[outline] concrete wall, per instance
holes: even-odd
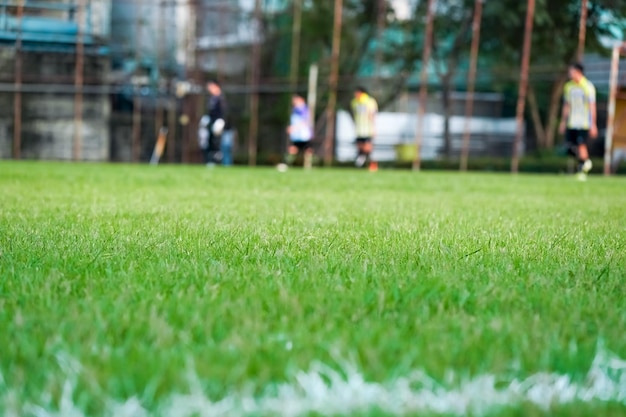
[[[74,115],[74,107],[75,99],[73,82],[74,54],[31,52],[23,52],[25,83],[22,95],[22,120],[21,157],[28,159],[41,159],[70,160],[73,156],[73,144],[75,128]],[[83,108],[81,160],[107,161],[109,157],[109,135],[110,99],[107,94],[84,94],[83,99]],[[0,96],[0,106],[4,110],[0,116],[0,158],[9,158],[13,156],[14,108],[14,92],[2,92]],[[85,56],[85,80],[95,84],[102,84],[108,71],[108,57],[100,56]],[[0,68],[10,69],[13,74],[14,52],[9,53],[10,49],[4,49],[0,57]]]
[[[75,129],[74,112],[74,95],[46,94],[29,94],[24,96],[23,106],[22,147],[22,157],[27,159],[66,160],[72,159],[73,142]],[[108,119],[110,110],[108,96],[100,96],[88,95],[83,98],[83,109],[81,159],[95,161],[107,161],[109,157],[109,136]]]

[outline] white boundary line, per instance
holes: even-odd
[[[309,371],[296,373],[293,381],[268,388],[263,395],[255,397],[249,393],[235,393],[214,403],[206,396],[195,373],[190,371],[188,393],[177,393],[162,401],[156,410],[148,411],[135,396],[124,402],[108,401],[106,417],[240,417],[252,415],[296,417],[315,412],[321,415],[349,415],[376,409],[390,415],[400,416],[418,413],[483,416],[503,408],[530,404],[545,410],[562,405],[579,403],[610,402],[626,405],[626,361],[603,349],[599,349],[589,372],[582,381],[574,381],[570,376],[553,373],[539,373],[522,380],[515,379],[503,385],[501,380],[492,375],[483,375],[462,382],[455,387],[442,386],[420,370],[408,376],[384,383],[366,381],[361,373],[353,366],[345,366],[342,373],[322,364],[314,364]],[[75,361],[58,358],[67,377],[59,404],[51,405],[49,396],[42,397],[41,405],[19,403],[16,393],[7,390],[0,374],[0,393],[6,391],[4,397],[0,397],[0,411],[4,416],[63,417],[88,417],[73,401],[73,383],[80,372],[80,365]]]

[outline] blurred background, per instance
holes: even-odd
[[[626,3],[622,0],[554,0],[550,2],[527,0],[0,0],[0,158],[129,162],[149,162],[160,131],[166,140],[162,162],[195,163],[202,160],[197,143],[197,127],[206,105],[206,80],[215,79],[222,83],[236,140],[236,163],[251,165],[277,163],[284,153],[291,95],[297,92],[308,98],[315,112],[315,149],[319,159],[338,163],[350,161],[354,155],[352,120],[347,110],[355,87],[364,85],[380,105],[375,155],[380,162],[401,163],[415,159],[415,143],[420,143],[420,159],[458,165],[466,137],[468,158],[511,158],[519,128],[518,101],[523,74],[523,36],[530,31],[525,18],[533,2],[527,88],[524,92],[519,154],[537,158],[562,155],[561,139],[556,131],[568,62],[582,60],[588,78],[597,86],[600,136],[591,147],[594,156],[603,156],[610,99],[612,51],[623,41],[626,24]],[[626,147],[626,89],[626,63],[620,54],[616,75],[613,148]]]

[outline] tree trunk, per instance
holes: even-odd
[[[551,96],[548,113],[548,119],[546,125],[546,148],[551,149],[554,147],[556,131],[558,122],[562,91],[568,76],[564,74],[559,77],[559,79],[554,84]]]
[[[530,87],[528,91],[528,100],[529,108],[534,129],[536,136],[537,144],[537,148],[541,150],[546,149],[546,133],[539,109],[539,108],[535,93],[534,88]]]
[[[532,121],[537,137],[537,143],[538,149],[546,150],[554,148],[555,137],[557,130],[558,119],[562,93],[564,85],[567,79],[567,75],[563,74],[554,82],[552,90],[547,115],[547,119],[544,124],[541,115],[534,88],[530,88],[528,92],[528,102]]]

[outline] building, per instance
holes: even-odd
[[[112,101],[110,159],[114,161],[148,161],[160,127],[169,127],[169,143],[175,142],[175,126],[179,103],[173,98],[176,82],[189,76],[187,69],[194,67],[192,41],[195,35],[195,25],[191,23],[196,11],[194,3],[153,0],[112,0],[110,49],[111,53],[111,73],[109,79]],[[173,161],[176,156],[170,152],[167,157]]]
[[[114,74],[136,72],[137,68],[141,68],[152,77],[158,78],[158,73],[179,74],[184,68],[187,62],[186,44],[193,33],[189,23],[192,10],[190,4],[160,0],[145,1],[112,0],[111,21],[111,35],[110,39],[112,63]]]
[[[0,158],[18,157],[33,159],[59,159],[108,160],[108,115],[110,108],[108,96],[99,93],[101,86],[106,83],[109,67],[109,58],[106,43],[110,28],[110,0],[86,0],[82,14],[75,1],[67,0],[25,2],[22,11],[12,2],[0,3],[0,106],[6,110],[0,117]],[[83,76],[76,78],[77,60],[80,43],[84,51]],[[74,143],[72,139],[79,128],[80,143]],[[83,89],[79,102],[76,86]]]
[[[251,45],[262,40],[259,29],[254,20],[254,1],[246,0],[201,0],[198,5],[196,20],[197,31],[195,48],[198,67],[205,73],[236,74],[242,74],[250,67],[250,49]]]
[[[39,0],[25,1],[21,17],[15,1],[0,1],[0,104],[5,111],[0,116],[0,158],[16,157],[34,159],[77,160],[131,160],[130,153],[134,96],[139,94],[144,102],[143,113],[162,105],[153,98],[171,97],[173,79],[184,78],[191,50],[190,40],[194,34],[190,22],[193,11],[189,5],[178,2],[155,0]],[[79,46],[84,49],[82,83],[77,77]],[[139,135],[153,137],[153,133],[145,129]],[[155,125],[147,116],[141,123]],[[85,7],[80,14],[79,3]]]

